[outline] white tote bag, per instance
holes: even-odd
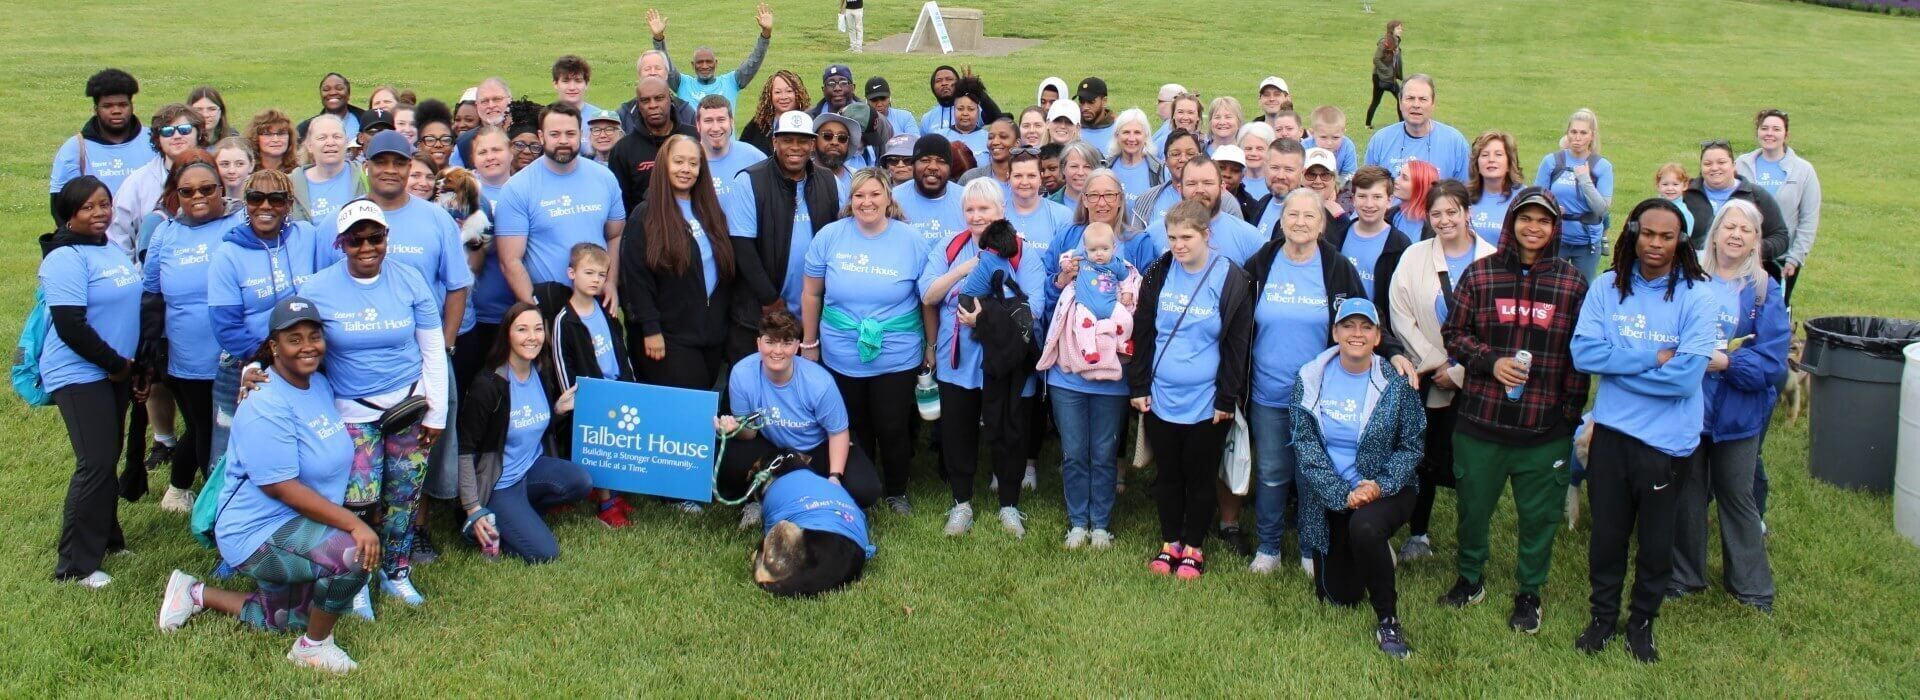
[[[1234,415],[1223,453],[1220,476],[1234,494],[1244,496],[1249,493],[1253,457],[1248,426],[1244,417],[1244,411],[1237,411]]]

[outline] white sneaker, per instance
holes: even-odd
[[[762,504],[758,502],[749,502],[743,506],[741,517],[738,524],[738,529],[744,531],[752,529],[761,525],[763,514]]]
[[[1092,549],[1099,550],[1105,550],[1112,546],[1114,539],[1113,535],[1108,531],[1104,529],[1093,529],[1089,538],[1089,544]]]
[[[999,509],[998,516],[1003,529],[1017,538],[1023,538],[1026,533],[1023,522],[1026,516],[1016,507],[1008,506]]]
[[[1088,543],[1089,534],[1086,528],[1077,526],[1070,529],[1066,535],[1064,545],[1066,549],[1075,550],[1082,548]]]
[[[202,611],[204,606],[194,604],[192,598],[192,587],[200,582],[197,578],[176,569],[170,574],[157,620],[157,628],[163,632],[169,632],[179,629],[194,615]]]
[[[317,643],[309,644],[304,636],[297,639],[286,658],[297,665],[325,670],[337,674],[344,674],[357,669],[357,663],[340,647],[334,642],[332,637]]]
[[[1277,555],[1262,553],[1256,553],[1248,568],[1251,573],[1265,575],[1275,572],[1280,565],[1281,557]]]
[[[998,489],[998,482],[997,475],[990,475],[990,482],[988,491],[997,493]]]
[[[159,504],[161,510],[174,513],[191,513],[196,494],[190,490],[169,486]]]
[[[407,605],[417,607],[424,604],[424,597],[411,582],[410,577],[404,573],[397,577],[381,577],[380,586],[383,593],[389,597],[397,598]]]
[[[970,503],[958,503],[950,509],[944,529],[944,534],[950,537],[966,534],[970,529],[974,520],[974,513]]]
[[[112,577],[107,574],[103,571],[96,571],[83,578],[65,580],[65,583],[76,585],[95,590],[103,589],[112,582]]]
[[[1315,575],[1315,569],[1313,560],[1311,557],[1303,556],[1300,560],[1300,564],[1302,569],[1310,579]]]
[[[1033,491],[1037,489],[1037,469],[1035,465],[1030,463],[1026,467],[1024,475],[1021,484],[1023,490]]]
[[[358,591],[352,599],[350,613],[369,621],[375,620],[375,613],[371,603],[370,589],[372,584],[371,579],[367,585]]]

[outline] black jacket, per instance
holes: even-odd
[[[49,306],[48,310],[53,330],[59,339],[81,358],[101,368],[111,375],[117,373],[129,364],[126,358],[121,357],[87,322],[87,306]],[[70,231],[64,225],[55,231],[43,235],[39,238],[43,259],[59,248],[82,245],[105,246],[106,237],[92,238]]]
[[[642,120],[638,111],[638,101],[636,97],[623,103],[616,110],[624,134],[630,134],[641,129]],[[673,95],[670,99],[670,113],[674,121],[691,129],[696,125],[697,114],[695,105]]]
[[[310,117],[300,122],[296,128],[297,135],[300,140],[304,140],[310,123],[314,118],[321,115],[317,114],[313,117]],[[350,104],[346,104],[346,111],[357,120],[364,120],[364,109]],[[351,142],[357,134],[350,133],[346,135]],[[325,114],[324,110],[321,114]]]
[[[486,505],[501,475],[504,449],[509,429],[511,389],[506,376],[507,366],[476,374],[461,401],[457,425],[459,465],[459,497],[463,508]],[[553,414],[542,440],[543,453],[566,459],[571,421],[568,414]],[[550,408],[557,401],[560,390],[551,372],[536,363]]]
[[[1365,298],[1365,284],[1354,267],[1334,244],[1323,237],[1318,243],[1322,263],[1323,285],[1328,294],[1327,311],[1330,327],[1335,324],[1338,307],[1344,299],[1356,297]],[[1271,274],[1276,259],[1285,243],[1285,238],[1277,238],[1265,244],[1248,259],[1246,271],[1251,280],[1250,290],[1257,299]],[[1382,340],[1376,351],[1376,355],[1389,358],[1402,352],[1403,346],[1389,328],[1390,316],[1386,311],[1384,303],[1376,303],[1381,319]],[[1331,337],[1322,340],[1331,346]]]
[[[678,275],[653,269],[646,261],[647,239],[653,233],[646,230],[648,202],[644,202],[629,214],[623,240],[620,264],[621,301],[631,334],[627,342],[628,347],[642,347],[644,337],[662,334],[671,345],[701,348],[722,348],[727,338],[727,320],[732,292],[730,280],[717,280],[712,297],[707,296],[705,273],[697,255],[691,255],[686,271]]]
[[[1373,300],[1380,308],[1386,308],[1385,292],[1404,252],[1412,243],[1407,234],[1392,227],[1390,223],[1386,233],[1387,239],[1372,272],[1374,277],[1376,293],[1382,298]],[[1337,253],[1342,250],[1345,239],[1350,235],[1357,221],[1341,226],[1332,227],[1323,236],[1321,240],[1329,244]],[[1389,211],[1389,217],[1394,213]]]
[[[762,307],[778,299],[784,284],[791,247],[797,184],[780,173],[776,159],[769,158],[744,169],[754,193],[757,238],[732,238],[737,271],[732,302],[733,322],[757,330]],[[832,174],[809,160],[805,177],[808,211],[814,234],[839,217],[838,182]]]
[[[664,136],[654,136],[643,129],[637,130],[622,137],[612,148],[605,163],[615,176],[620,186],[625,209],[631,211],[645,199],[651,176],[660,147],[672,135],[681,134],[698,138],[691,127],[675,122],[672,131]]]
[[[1232,413],[1239,411],[1248,395],[1253,309],[1250,278],[1242,268],[1223,258],[1221,262],[1226,265],[1226,275],[1221,293],[1222,338],[1217,339],[1221,360],[1215,382],[1214,410]],[[1175,264],[1171,253],[1164,253],[1146,269],[1140,290],[1132,339],[1135,354],[1125,369],[1131,396],[1137,398],[1150,396],[1158,347],[1156,321],[1159,297],[1170,267]]]
[[[559,281],[535,285],[534,293],[549,329],[549,352],[544,361],[551,366],[560,391],[573,386],[579,378],[613,379],[631,382],[634,377],[620,319],[610,314],[605,315],[619,371],[618,377],[603,377],[592,343],[591,332],[570,305],[572,289]]]
[[[1736,186],[1730,198],[1747,200],[1755,205],[1762,217],[1762,263],[1769,276],[1778,281],[1780,277],[1779,260],[1786,254],[1790,241],[1790,234],[1776,201],[1769,193],[1742,177],[1736,176]],[[1715,214],[1711,201],[1707,197],[1702,179],[1694,178],[1683,195],[1683,204],[1692,215],[1694,222],[1689,238],[1696,251],[1705,250],[1708,243]]]

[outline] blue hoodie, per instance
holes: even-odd
[[[1705,401],[1701,389],[1707,363],[1717,346],[1719,306],[1707,281],[1680,282],[1669,301],[1667,277],[1653,282],[1641,277],[1636,263],[1631,294],[1623,301],[1614,286],[1615,271],[1604,272],[1593,282],[1582,306],[1571,344],[1575,369],[1596,375],[1600,383],[1592,411],[1597,423],[1631,436],[1670,456],[1689,456],[1698,445],[1704,418]],[[1674,356],[1663,365],[1656,360],[1659,350],[1672,349]]]
[[[317,269],[317,261],[322,258],[322,244],[316,240],[315,227],[308,222],[289,220],[283,224],[279,235],[271,246],[253,233],[250,223],[244,221],[229,231],[213,254],[206,294],[213,332],[222,350],[231,356],[249,358],[266,338],[268,317],[277,300],[292,295]]]
[[[1792,338],[1791,323],[1779,283],[1769,279],[1764,296],[1757,305],[1754,287],[1737,282],[1717,279],[1708,282],[1719,306],[1717,326],[1725,340],[1750,336],[1740,348],[1729,353],[1729,364],[1725,371],[1706,373],[1702,390],[1705,395],[1705,414],[1702,432],[1716,443],[1757,436],[1767,426],[1777,395],[1776,381],[1786,370],[1788,349]]]

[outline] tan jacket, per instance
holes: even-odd
[[[1392,276],[1388,293],[1392,327],[1402,340],[1406,353],[1415,364],[1419,373],[1425,375],[1446,366],[1449,357],[1442,334],[1443,320],[1436,315],[1433,300],[1441,293],[1440,274],[1447,271],[1445,255],[1437,239],[1433,238],[1408,246]],[[1455,391],[1436,388],[1427,395],[1427,407],[1438,408],[1450,405]],[[1465,234],[1473,241],[1473,259],[1477,260],[1496,253],[1495,247],[1470,231]],[[1445,370],[1455,385],[1464,384],[1465,369],[1455,364]],[[1449,290],[1460,281],[1449,279]]]

